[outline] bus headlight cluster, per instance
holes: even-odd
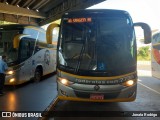
[[[8,70],[6,74],[11,75],[15,72],[12,70],[9,71]]]
[[[135,81],[133,80],[127,80],[127,81],[123,83],[123,85],[129,87],[134,85]]]
[[[66,86],[68,86],[74,83],[64,78],[60,78],[59,76],[58,80],[61,81],[59,82]]]

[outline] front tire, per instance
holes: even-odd
[[[39,82],[42,78],[42,71],[40,69],[36,68],[34,76],[34,82]]]

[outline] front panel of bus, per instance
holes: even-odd
[[[15,74],[14,75],[12,66],[17,66],[19,64],[18,59],[18,49],[17,49],[13,47],[13,43],[15,36],[16,36],[23,33],[24,26],[23,28],[23,26],[9,25],[4,25],[0,26],[0,56],[5,55],[6,55],[7,59],[7,63],[10,69],[11,67],[12,69],[9,70],[6,74],[7,74],[6,77],[5,84],[8,83],[10,82],[8,81],[14,81],[14,78],[17,77],[17,74]]]
[[[136,45],[135,36],[132,21],[127,12],[123,12],[108,10],[100,11],[87,11],[68,13],[64,15],[62,19],[61,28],[58,47],[58,64],[57,68],[58,74],[58,94],[60,99],[70,100],[91,101],[133,101],[136,96],[137,79],[136,70]]]

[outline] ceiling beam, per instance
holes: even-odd
[[[26,8],[22,8],[15,6],[11,5],[7,5],[3,3],[0,3],[0,13],[12,14],[22,16],[32,17],[35,18],[45,18],[45,15],[42,13],[31,10],[25,9]]]
[[[44,25],[54,21],[61,18],[62,15],[66,12],[73,10],[84,9],[91,6],[104,1],[106,0],[65,0],[65,3],[63,0],[63,3],[61,3],[55,7],[53,8],[49,11],[48,11],[47,18],[40,21],[39,23],[40,25]],[[48,7],[47,10],[48,10],[49,6],[46,7]]]
[[[40,2],[38,3],[33,7],[31,8],[33,9],[37,9],[37,7],[38,7],[46,1],[47,0],[40,0],[42,1],[38,1]]]
[[[9,14],[6,14],[0,13],[0,19],[1,21],[5,21],[15,23],[23,24],[27,24],[38,25],[37,23],[37,19],[33,18],[31,18],[24,16],[17,16]]]
[[[18,5],[21,1],[22,0],[18,0],[15,4],[16,5]]]
[[[20,7],[27,7],[27,5],[33,0],[28,0]]]
[[[27,6],[28,7],[32,5],[36,0],[32,0]]]
[[[3,0],[3,3],[6,3],[7,1],[8,0]]]
[[[49,4],[48,2],[46,6],[48,6],[39,10],[41,11],[46,12],[47,12],[51,9],[57,6],[58,6],[58,5],[63,3],[63,0],[54,0],[50,1]]]
[[[44,0],[46,1],[35,9],[39,9],[38,10],[44,6],[51,1],[49,0]]]
[[[17,0],[12,0],[11,4],[13,5],[16,1]]]

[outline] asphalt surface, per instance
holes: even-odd
[[[38,83],[35,83],[31,81],[22,85],[14,87],[15,86],[5,86],[5,91],[6,93],[2,96],[0,96],[0,110],[1,112],[5,112],[8,111],[8,112],[12,111],[27,112],[25,111],[32,112],[38,112],[38,113],[43,111],[46,109],[56,96],[57,94],[56,89],[57,89],[55,80],[56,80],[54,73],[53,75],[46,76],[43,80]],[[9,118],[9,120],[17,120],[22,119],[35,120],[38,118],[34,118],[33,117],[29,118]],[[6,120],[8,120],[8,118],[7,118],[2,118]],[[2,120],[2,119],[1,117],[0,120]]]

